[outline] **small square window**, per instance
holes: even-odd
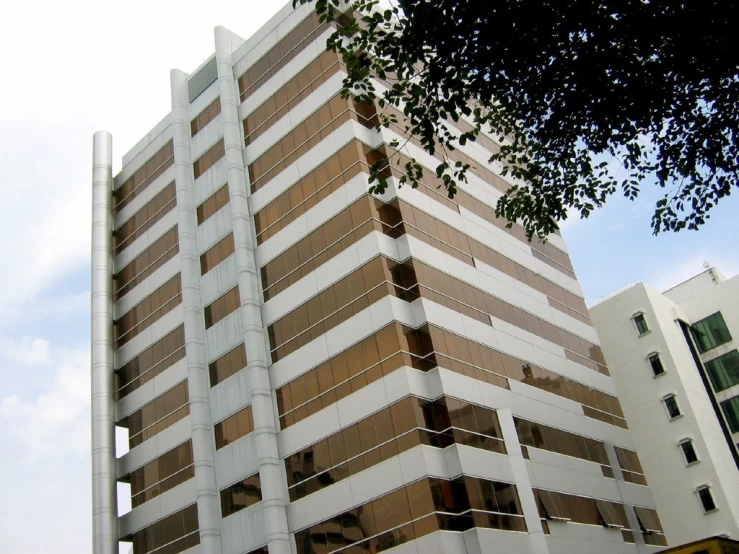
[[[673,394],[664,397],[663,401],[670,417],[670,419],[674,419],[681,415],[681,412],[677,402],[676,396]]]
[[[665,370],[660,357],[659,353],[653,353],[648,356],[648,360],[652,369],[653,373],[655,377],[665,373]]]
[[[699,461],[694,447],[692,439],[683,439],[679,444],[686,462],[688,465],[696,463]]]
[[[718,509],[716,505],[709,486],[707,485],[696,488],[696,492],[698,495],[705,513],[709,513]]]
[[[633,316],[633,320],[640,336],[646,334],[649,330],[644,314],[640,313]]]

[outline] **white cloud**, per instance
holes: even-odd
[[[42,457],[59,460],[70,453],[81,453],[89,450],[89,407],[90,403],[89,384],[89,347],[83,347],[73,350],[65,350],[49,353],[47,341],[47,357],[42,360],[43,364],[35,364],[36,370],[53,360],[55,370],[49,386],[30,399],[22,399],[17,392],[0,398],[0,419],[4,420],[5,426],[24,447],[23,455],[32,460]]]
[[[0,339],[0,358],[12,362],[18,363],[29,366],[47,366],[51,364],[50,349],[50,344],[48,340],[26,336],[19,339]]]
[[[688,258],[677,260],[673,263],[661,265],[655,268],[645,281],[657,291],[663,292],[705,271],[704,263],[708,263],[723,273],[725,277],[729,278],[739,273],[739,259],[730,257],[724,252],[706,251]]]

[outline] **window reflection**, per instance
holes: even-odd
[[[296,423],[401,367],[405,366],[427,371],[438,366],[493,385],[508,389],[508,379],[513,379],[582,404],[585,415],[626,429],[626,424],[617,399],[602,392],[437,327],[429,326],[415,330],[393,323],[336,355],[276,390],[281,429]],[[379,357],[381,346],[383,354]]]
[[[603,442],[566,431],[516,417],[513,417],[519,439],[522,445],[538,448],[593,462],[611,468]]]
[[[179,273],[123,315],[114,323],[116,348],[119,348],[174,308],[181,303],[181,288],[180,275]]]
[[[129,448],[132,449],[183,418],[189,414],[188,393],[187,379],[153,400],[140,409],[127,417],[127,422],[129,433]]]
[[[220,114],[221,110],[220,98],[217,98],[191,121],[191,135],[193,137],[211,121],[217,117]]]
[[[130,218],[114,231],[114,255],[117,255],[154,225],[158,221],[160,220],[176,206],[176,186],[174,181],[161,190],[157,195]]]
[[[179,251],[177,226],[175,226],[159,238],[127,265],[120,270],[113,278],[115,285],[114,301],[118,300],[143,281],[176,255]]]
[[[495,410],[474,405],[449,397],[443,397],[434,401],[423,400],[415,397],[408,397],[286,458],[285,462],[290,498],[294,501],[362,471],[409,449],[422,444],[439,448],[445,448],[454,444],[459,444],[505,454],[506,450]]]
[[[203,275],[209,271],[232,254],[234,253],[234,238],[233,233],[229,233],[229,234],[200,256],[201,275]]]
[[[224,489],[220,493],[222,517],[226,517],[243,509],[251,506],[262,500],[261,485],[259,474],[257,473]]]
[[[136,507],[186,481],[194,476],[194,470],[192,450],[192,442],[188,441],[163,454],[154,460],[130,473],[132,507]]]
[[[173,152],[173,143],[171,140],[148,160],[127,180],[117,189],[113,192],[114,208],[114,213],[117,214],[168,168],[174,163]]]
[[[193,504],[186,508],[162,519],[132,534],[133,550],[136,554],[176,554],[199,544],[197,505]]]
[[[199,158],[193,162],[193,170],[194,178],[196,179],[204,173],[225,155],[224,141],[222,139],[213,146]]]
[[[244,342],[238,346],[212,362],[209,365],[210,382],[211,388],[247,366],[247,360]]]
[[[354,545],[353,550],[375,552],[393,547],[440,530],[464,531],[476,527],[483,527],[523,532],[527,530],[520,506],[515,485],[467,477],[463,477],[451,481],[433,478],[423,479],[336,516],[295,533],[298,551],[307,553],[330,552]],[[470,508],[470,497],[479,492],[494,500],[500,495],[500,502],[494,501],[495,509]],[[497,511],[499,504],[510,511],[504,512]]]
[[[214,426],[216,449],[219,449],[252,432],[254,428],[251,404],[245,408],[218,423]]]
[[[217,191],[196,208],[198,225],[202,224],[202,223],[213,215],[229,202],[228,184],[225,184]]]
[[[238,285],[227,292],[222,296],[209,305],[204,308],[205,328],[208,329],[236,310],[240,307],[240,301]]]
[[[123,398],[170,367],[185,356],[185,345],[184,326],[181,325],[119,368],[115,374],[117,400]]]
[[[275,123],[312,93],[321,88],[328,79],[343,67],[336,53],[325,51],[310,63],[245,118],[243,122],[245,141],[247,145],[255,140]]]

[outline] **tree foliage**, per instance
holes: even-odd
[[[381,4],[376,0],[315,0],[316,11],[323,21],[333,20],[342,12],[351,8],[355,19],[341,22],[326,46],[341,54],[348,72],[342,93],[402,110],[407,132],[441,160],[436,171],[453,197],[456,182],[465,181],[468,165],[452,161],[448,153],[485,132],[497,137],[502,146],[488,160],[514,183],[497,203],[496,215],[521,223],[530,235],[543,237],[557,229],[557,223],[573,210],[585,218],[617,191],[634,200],[645,182],[664,188],[664,197],[657,202],[652,220],[653,232],[698,228],[708,219],[710,210],[739,184],[737,142],[739,130],[739,43],[735,26],[739,19],[739,4],[728,0],[390,0]],[[406,164],[404,182],[417,187],[421,167],[413,158]],[[383,192],[386,184],[377,167],[373,167],[374,192]],[[371,82],[374,75],[390,84],[384,91],[377,92]],[[396,124],[393,114],[380,113],[380,126]],[[460,118],[471,123],[463,133],[456,127]],[[294,0],[294,6],[314,1]]]

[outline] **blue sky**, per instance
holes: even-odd
[[[562,234],[566,241],[576,271],[589,305],[606,295],[631,283],[645,281],[661,292],[702,271],[704,261],[714,265],[728,277],[739,274],[739,242],[735,239],[739,231],[739,221],[736,216],[739,211],[739,192],[726,199],[713,210],[711,217],[700,231],[682,231],[678,233],[661,233],[656,236],[652,235],[650,224],[655,202],[662,197],[662,190],[653,185],[646,188],[639,199],[633,202],[615,195],[604,208],[594,213],[586,220],[571,218],[562,225]]]
[[[280,1],[242,0],[203,2],[131,0],[124,5],[75,0],[70,2],[12,3],[4,13],[0,43],[4,73],[15,77],[0,93],[0,190],[3,201],[0,205],[0,254],[5,263],[0,276],[0,461],[0,505],[14,507],[0,518],[3,554],[78,554],[90,551],[89,474],[89,280],[91,145],[93,132],[107,128],[114,136],[114,157],[119,158],[170,109],[169,70],[174,67],[188,71],[198,66],[213,50],[212,28],[220,23],[247,37],[284,4]],[[586,221],[569,221],[563,231],[589,302],[628,283],[646,280],[663,289],[700,271],[704,258],[730,275],[739,272],[737,197],[725,202],[702,232],[652,237],[649,228],[650,207],[656,197],[635,203],[618,199]]]

